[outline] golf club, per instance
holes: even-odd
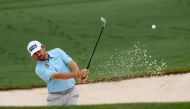
[[[99,41],[103,31],[106,24],[106,22],[105,18],[101,17],[101,22],[103,23],[99,36],[94,48],[91,56],[87,66],[86,68],[89,69],[91,62],[93,56],[97,47]]]
[[[97,47],[99,41],[103,31],[106,24],[106,22],[105,18],[101,17],[101,21],[103,24],[98,38],[94,48],[91,56],[87,66],[86,69],[89,69],[92,59],[93,56]],[[88,77],[84,77],[84,78],[81,79],[83,80],[87,78]]]

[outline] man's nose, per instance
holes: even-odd
[[[39,57],[40,55],[40,53],[38,52],[36,52],[36,56]]]

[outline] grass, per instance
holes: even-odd
[[[152,57],[159,60],[163,58],[166,62],[168,66],[164,71],[175,71],[179,69],[185,70],[190,68],[190,61],[188,61],[190,54],[190,43],[189,45],[190,37],[190,2],[186,0],[132,0],[134,1],[126,0],[81,0],[31,0],[0,0],[0,61],[1,59],[0,68],[0,89],[9,88],[13,88],[21,86],[37,86],[44,85],[44,82],[37,77],[34,72],[35,62],[29,55],[26,48],[28,42],[35,39],[40,41],[46,45],[47,50],[59,47],[66,51],[78,63],[81,68],[85,68],[89,59],[100,30],[101,29],[99,17],[103,16],[107,19],[108,24],[104,31],[91,65],[90,68],[90,79],[95,80],[101,79],[96,73],[96,71],[103,62],[107,61],[106,58],[112,55],[115,49],[121,50],[128,50],[133,47],[133,44],[140,41],[142,44],[146,45],[146,49],[151,53]],[[102,67],[99,73],[111,75],[109,69]],[[157,29],[153,30],[151,28],[152,23],[153,24],[157,25]],[[129,76],[134,74],[125,72],[124,76]]]
[[[0,108],[5,109],[18,109],[22,108],[29,109],[59,109],[63,108],[64,109],[64,108],[71,109],[85,109],[83,108],[88,109],[125,109],[123,108],[128,109],[186,109],[190,108],[190,103],[186,102],[187,103],[133,103],[121,104],[117,104],[101,105],[88,105],[72,106],[60,106],[44,107],[0,107]]]

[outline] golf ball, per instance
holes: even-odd
[[[152,25],[152,29],[155,29],[156,27],[156,25]]]

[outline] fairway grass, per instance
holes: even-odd
[[[45,106],[41,107],[0,107],[0,108],[5,109],[18,109],[22,108],[29,109],[66,109],[64,108],[71,109],[85,109],[83,108],[88,109],[189,109],[190,107],[190,103],[186,102],[187,103],[134,103],[118,104],[111,104],[107,105],[109,104],[103,105],[88,105],[72,106],[60,106],[44,107]]]
[[[54,48],[61,48],[67,53],[78,63],[81,68],[85,68],[87,64],[101,28],[100,19],[101,16],[105,17],[108,23],[103,33],[90,67],[90,74],[89,76],[90,80],[98,80],[106,77],[105,76],[97,75],[97,69],[101,69],[98,74],[112,75],[110,69],[105,68],[101,68],[98,66],[107,61],[107,57],[110,57],[114,52],[116,48],[119,51],[126,50],[126,51],[133,47],[134,43],[141,42],[151,55],[153,59],[159,60],[164,59],[168,67],[161,72],[188,70],[190,69],[190,61],[188,61],[190,56],[190,21],[189,23],[190,15],[190,2],[182,0],[104,0],[42,0],[0,0],[0,61],[1,59],[0,68],[0,89],[30,86],[41,86],[45,83],[37,77],[34,71],[36,62],[30,56],[26,49],[27,44],[31,40],[38,40],[46,45],[47,50]],[[126,72],[121,75],[124,76],[130,76],[135,74]],[[153,30],[151,28],[152,23],[158,27]],[[134,75],[142,75],[147,72],[142,72]],[[118,69],[122,69],[126,66],[119,66]]]

